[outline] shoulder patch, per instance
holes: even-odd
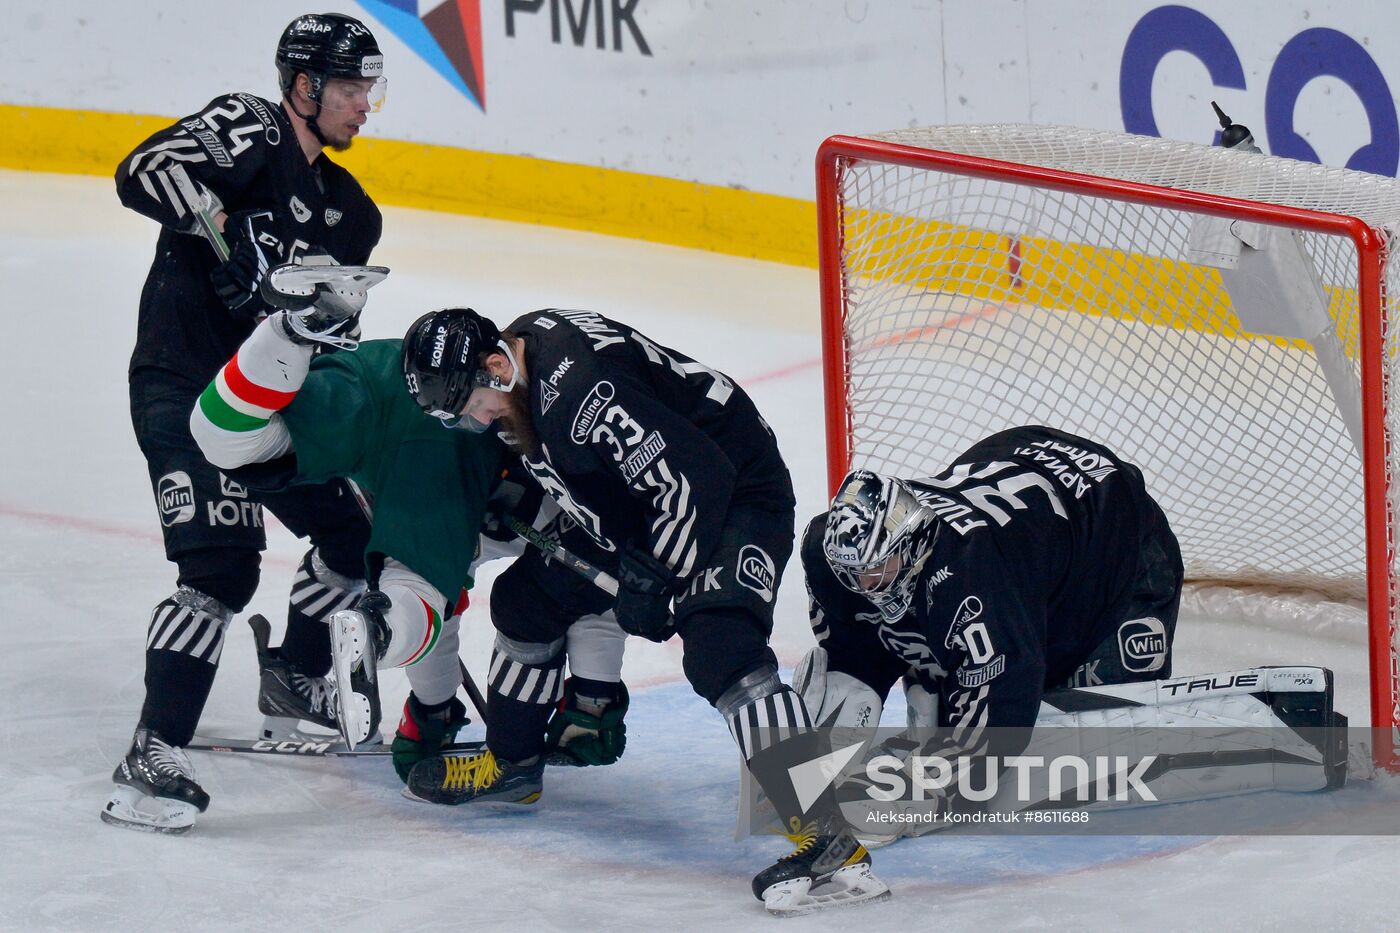
[[[621,471],[625,480],[630,483],[657,459],[664,450],[666,446],[663,436],[658,431],[653,431],[646,435],[639,446],[626,456],[621,465]]]

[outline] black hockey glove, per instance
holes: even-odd
[[[228,309],[239,315],[255,318],[269,310],[259,295],[259,286],[268,268],[280,262],[281,244],[275,233],[273,213],[264,209],[235,212],[227,218],[224,230],[225,239],[230,251],[229,258],[210,272],[210,279],[220,299]]]
[[[667,641],[675,632],[675,621],[670,608],[672,579],[668,568],[644,549],[629,545],[624,548],[619,565],[619,587],[615,605],[615,613],[618,624],[628,634],[637,635],[659,643]]]

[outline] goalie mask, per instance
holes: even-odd
[[[860,469],[847,475],[832,501],[823,536],[823,553],[839,583],[872,602],[888,622],[898,621],[909,608],[918,574],[928,557],[937,532],[937,520],[922,507],[904,482]]]

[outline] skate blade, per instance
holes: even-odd
[[[890,888],[871,873],[869,865],[859,864],[838,869],[825,883],[813,888],[810,878],[799,878],[773,885],[764,894],[764,907],[771,915],[782,917],[799,916],[822,909],[882,901],[891,897]]]
[[[894,835],[883,835],[857,836],[857,841],[868,850],[873,850],[887,847],[899,841],[903,836],[896,834]]]
[[[319,742],[330,741],[339,742],[342,738],[338,732],[323,732],[302,728],[302,720],[297,718],[266,715],[259,733],[260,740],[279,742]]]
[[[184,834],[193,827],[198,809],[191,803],[147,796],[134,788],[118,784],[100,814],[102,821],[111,825],[139,831],[175,835]]]
[[[406,799],[427,804],[446,807],[469,805],[474,808],[489,809],[499,811],[517,811],[531,809],[538,803],[542,795],[542,791],[535,791],[523,798],[516,800],[509,800],[497,798],[482,798],[454,803],[436,801],[416,795],[409,787],[405,786],[400,793]]]
[[[366,656],[368,637],[363,617],[352,610],[334,612],[330,624],[331,647],[334,671],[336,676],[336,712],[342,740],[348,748],[355,748],[369,737],[372,711],[369,698],[352,690],[353,669],[357,663],[371,663]]]

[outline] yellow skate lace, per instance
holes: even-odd
[[[461,789],[470,784],[472,791],[478,791],[494,783],[501,775],[502,769],[491,751],[488,750],[480,754],[471,756],[451,756],[445,758],[446,772],[442,785],[444,789],[455,790]]]
[[[798,816],[789,818],[789,831],[783,834],[796,846],[794,851],[783,859],[790,859],[801,855],[809,849],[817,840],[817,829],[815,821],[803,824]]]

